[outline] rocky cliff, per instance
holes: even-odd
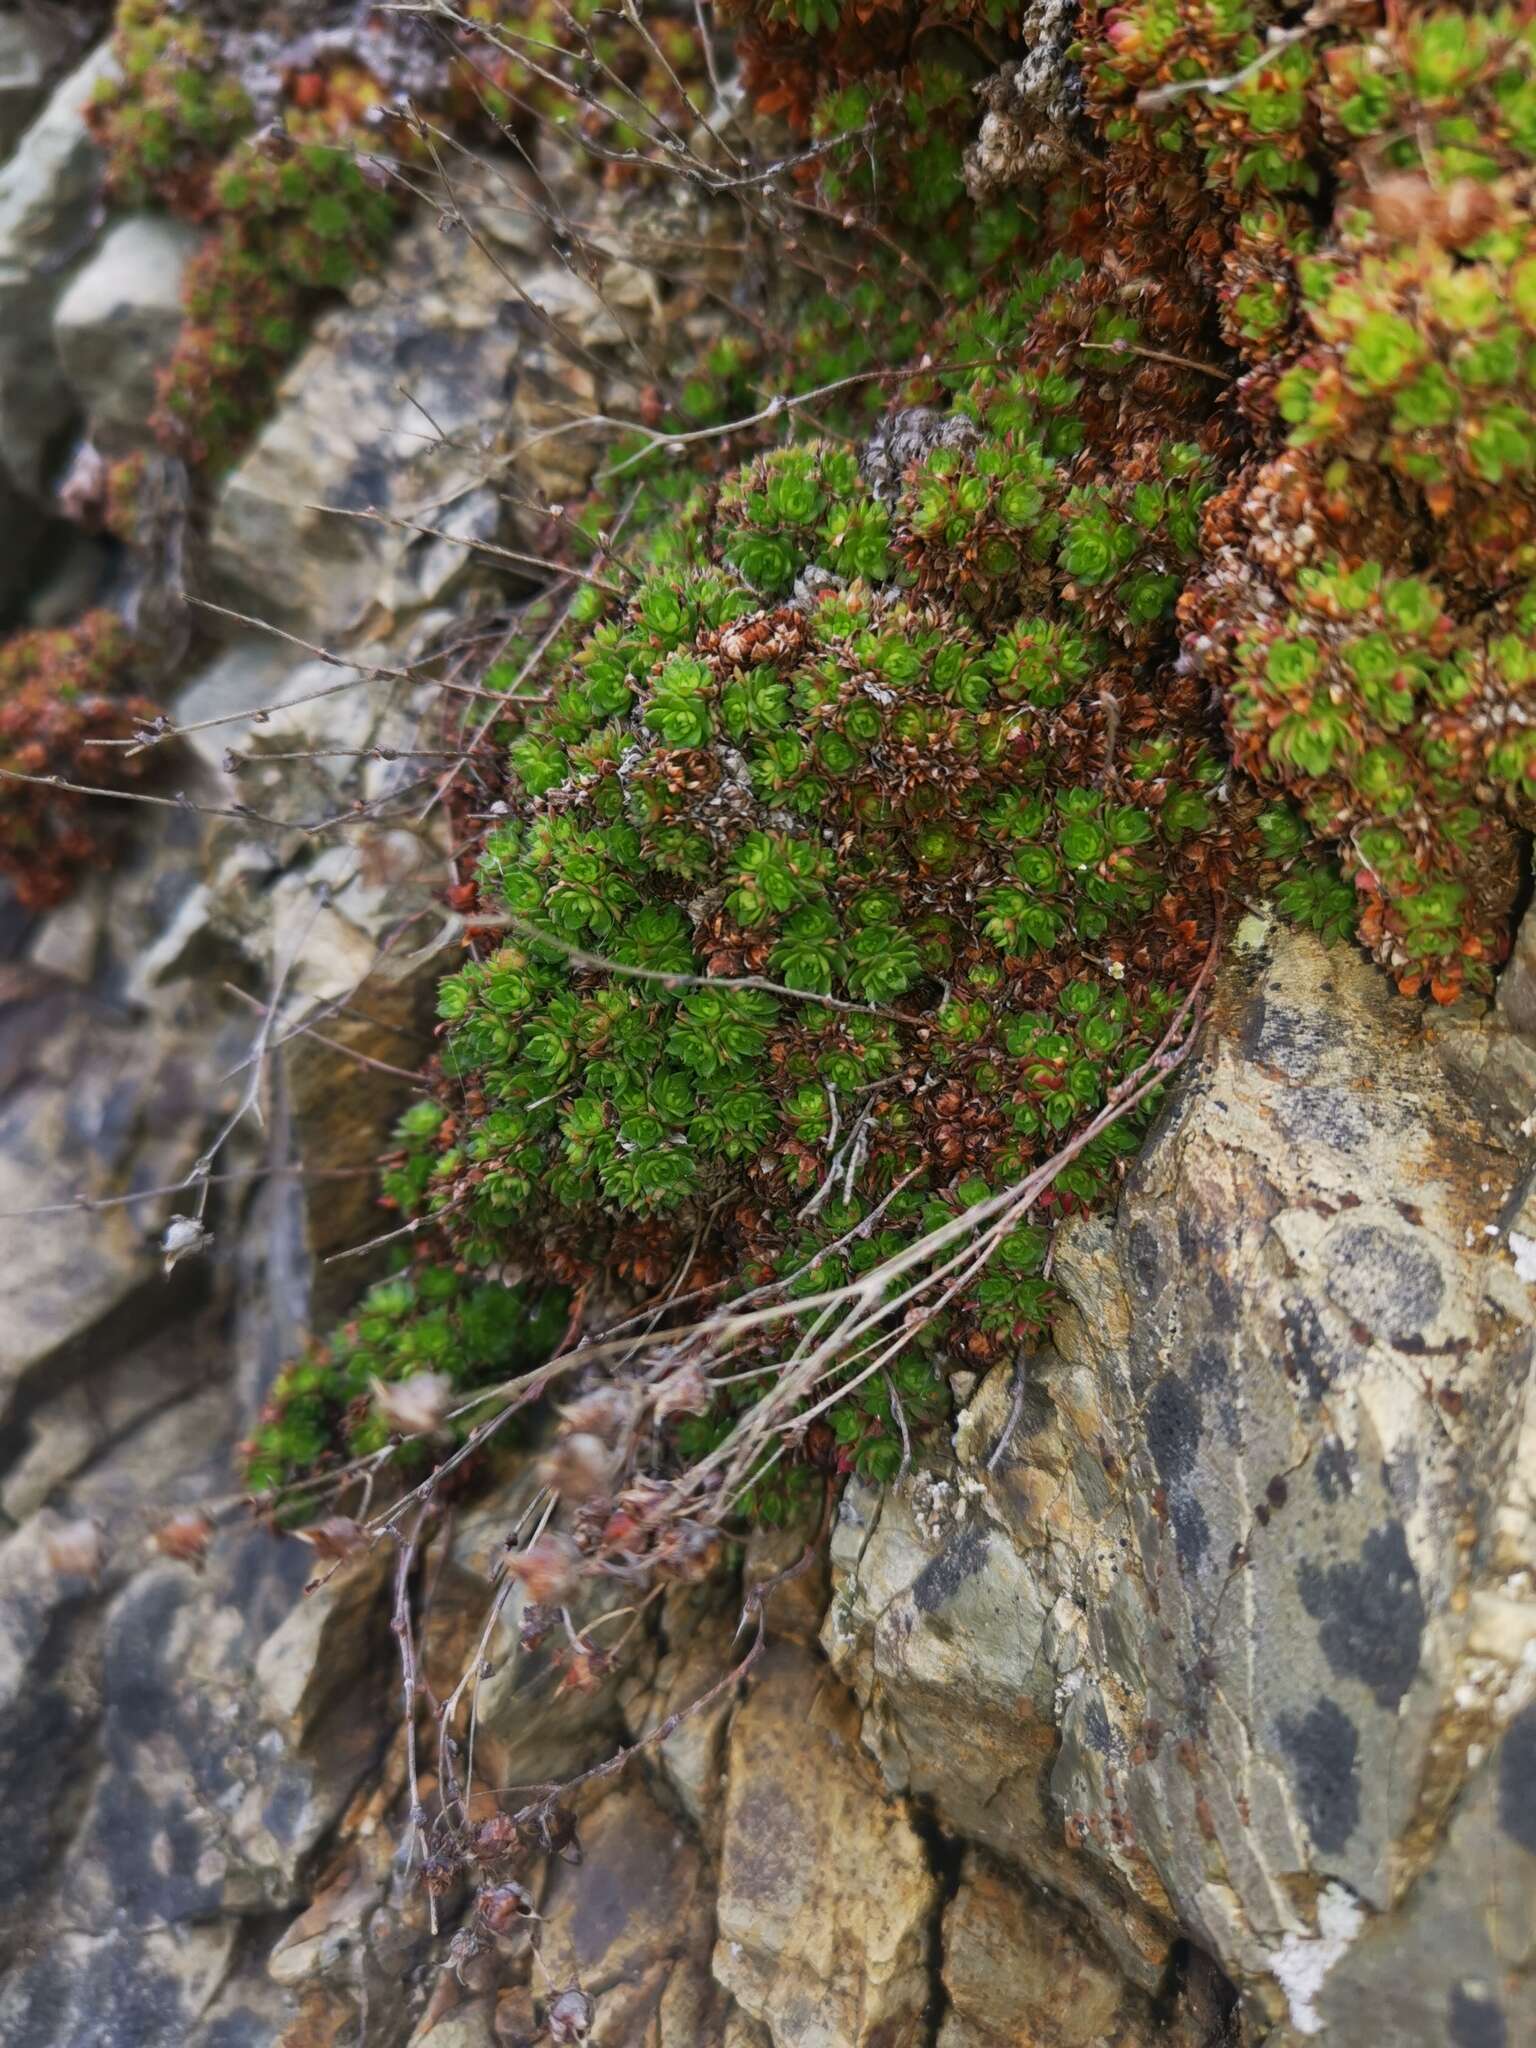
[[[477,629],[474,551],[529,552],[501,487],[573,503],[593,480],[597,443],[556,423],[645,410],[631,344],[660,341],[668,243],[699,221],[604,193],[627,239],[592,289],[545,210],[485,212],[472,234],[408,221],[379,267],[321,309],[259,429],[196,514],[148,419],[179,332],[195,233],[159,212],[105,211],[87,102],[117,62],[108,43],[81,52],[47,9],[0,27],[0,517],[20,538],[0,565],[0,597],[30,629],[69,619],[103,589],[155,639],[162,706],[181,734],[160,802],[56,908],[0,901],[0,1789],[1,2035],[20,2048],[463,2048],[586,2038],[607,2048],[1196,2048],[1511,2047],[1536,2036],[1536,927],[1527,919],[1493,1002],[1419,1008],[1362,954],[1252,909],[1236,924],[1195,1046],[1114,1203],[1056,1232],[1052,1335],[955,1375],[955,1418],[891,1484],[838,1478],[827,1545],[802,1560],[816,1522],[748,1535],[713,1574],[647,1602],[620,1655],[574,1696],[539,1650],[510,1664],[532,1602],[502,1575],[508,1543],[537,1509],[549,1423],[433,1527],[416,1612],[422,1742],[463,1671],[476,1669],[482,1783],[511,1792],[573,1778],[576,1833],[489,1910],[459,1870],[428,1892],[414,1870],[398,1649],[402,1571],[387,1545],[331,1558],[242,1511],[243,1456],[278,1367],[355,1298],[351,1254],[392,1222],[373,1203],[382,1134],[414,1096],[463,879],[421,660]],[[97,458],[148,463],[132,550],[61,514]],[[705,291],[665,325],[668,347],[708,346]],[[432,1749],[418,1769],[429,1798],[450,1763]],[[186,577],[219,611],[181,607]]]

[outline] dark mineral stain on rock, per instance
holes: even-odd
[[[962,1583],[982,1570],[988,1554],[988,1537],[983,1529],[975,1525],[967,1527],[937,1556],[930,1560],[918,1576],[912,1588],[914,1602],[922,1612],[932,1614],[954,1595]]]
[[[250,2008],[243,2007],[221,2016],[208,2027],[201,2037],[203,2048],[269,2048],[272,2035],[272,2025],[268,2017]]]
[[[1231,1285],[1220,1271],[1213,1268],[1206,1276],[1205,1286],[1214,1325],[1219,1330],[1229,1330],[1235,1324],[1238,1302]]]
[[[1036,1379],[1027,1381],[1019,1398],[1018,1416],[1011,1441],[1026,1440],[1041,1433],[1054,1418],[1054,1407],[1046,1387]]]
[[[1161,1251],[1155,1229],[1146,1221],[1139,1221],[1130,1229],[1127,1251],[1131,1279],[1144,1300],[1150,1301],[1157,1292],[1161,1277]]]
[[[1314,1304],[1305,1298],[1299,1298],[1286,1304],[1281,1315],[1285,1336],[1285,1360],[1288,1371],[1302,1383],[1312,1400],[1320,1400],[1340,1376],[1345,1360],[1326,1330]]]
[[[304,1819],[308,1801],[308,1789],[303,1775],[296,1771],[291,1774],[285,1772],[279,1778],[263,1808],[262,1815],[263,1824],[277,1841],[286,1845],[295,1841],[300,1824]]]
[[[1300,1147],[1329,1150],[1345,1156],[1359,1152],[1369,1140],[1372,1124],[1358,1102],[1341,1087],[1297,1087],[1284,1093],[1275,1104],[1276,1119],[1284,1133]]]
[[[1326,1244],[1329,1292],[1344,1310],[1393,1343],[1419,1336],[1438,1315],[1444,1300],[1444,1279],[1437,1261],[1405,1232],[1392,1231],[1374,1223],[1347,1224],[1331,1232]]]
[[[1200,1502],[1189,1493],[1185,1492],[1169,1499],[1169,1516],[1174,1530],[1176,1549],[1180,1565],[1188,1571],[1197,1568],[1210,1550],[1209,1524]]]
[[[1354,1490],[1354,1466],[1350,1453],[1337,1436],[1326,1439],[1312,1460],[1313,1479],[1318,1494],[1329,1505],[1335,1504]]]
[[[1190,1363],[1190,1381],[1197,1392],[1208,1393],[1226,1384],[1231,1373],[1227,1355],[1220,1343],[1207,1338],[1195,1346]]]
[[[1497,2003],[1482,1986],[1463,1984],[1453,1988],[1448,2008],[1448,2032],[1453,2048],[1507,2048],[1508,2032],[1505,2017]]]
[[[1357,1767],[1358,1735],[1354,1723],[1335,1701],[1324,1695],[1303,1715],[1281,1714],[1276,1724],[1280,1743],[1290,1763],[1297,1803],[1314,1845],[1328,1855],[1342,1851],[1360,1822],[1360,1803]]]
[[[1536,1705],[1527,1706],[1510,1721],[1501,1746],[1498,1767],[1498,1818],[1504,1832],[1525,1850],[1536,1856]]]
[[[1313,1072],[1321,1054],[1338,1041],[1338,1027],[1324,1010],[1301,1010],[1262,995],[1251,1004],[1241,1032],[1241,1047],[1250,1060],[1278,1068],[1290,1078],[1301,1079]]]
[[[1169,1375],[1159,1382],[1145,1406],[1144,1425],[1147,1443],[1163,1485],[1172,1487],[1192,1470],[1197,1455],[1201,1430],[1201,1407],[1197,1398],[1178,1376]]]
[[[1083,1718],[1083,1734],[1088,1746],[1099,1755],[1108,1756],[1114,1747],[1112,1733],[1102,1700],[1095,1696],[1088,1701]]]
[[[1334,1675],[1353,1678],[1369,1686],[1382,1709],[1395,1710],[1417,1673],[1426,1616],[1419,1583],[1401,1524],[1393,1522],[1371,1531],[1364,1538],[1359,1563],[1322,1566],[1306,1560],[1298,1568],[1297,1585],[1308,1613],[1319,1622],[1319,1641]]]

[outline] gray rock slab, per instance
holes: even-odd
[[[53,312],[53,340],[58,360],[98,443],[122,449],[150,439],[148,423],[156,402],[156,374],[170,356],[183,322],[182,293],[187,264],[203,238],[197,229],[162,215],[132,215],[116,222],[71,279]]]
[[[75,401],[52,338],[53,311],[74,269],[92,247],[98,227],[101,158],[85,124],[84,111],[96,82],[116,73],[109,44],[102,44],[56,87],[0,171],[0,463],[15,484],[34,496],[43,492],[56,438],[71,417]]]

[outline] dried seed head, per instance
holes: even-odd
[[[492,1934],[501,1935],[533,1915],[535,1909],[532,1894],[520,1884],[511,1880],[481,1889],[476,1900],[476,1912],[481,1922]]]
[[[712,1572],[719,1558],[721,1543],[719,1532],[697,1522],[685,1521],[676,1524],[663,1535],[655,1554],[656,1570],[663,1575],[687,1583],[702,1583]]]
[[[592,1643],[589,1638],[582,1636],[566,1648],[563,1658],[562,1690],[592,1692],[612,1668],[613,1656]]]
[[[653,1397],[655,1418],[659,1424],[674,1415],[703,1414],[710,1407],[713,1396],[708,1381],[698,1364],[687,1364],[675,1370],[656,1386]]]
[[[557,2043],[583,2042],[589,2038],[594,2018],[592,2001],[577,1988],[571,1987],[560,1992],[553,1998],[548,2009],[546,2025],[550,2040]]]
[[[372,1390],[375,1407],[391,1429],[408,1436],[433,1434],[441,1428],[452,1404],[454,1391],[452,1381],[444,1374],[422,1373],[398,1382],[372,1381]]]
[[[66,1520],[50,1513],[44,1526],[43,1539],[44,1554],[52,1570],[61,1577],[98,1578],[103,1560],[102,1534],[97,1522],[85,1517]]]
[[[213,1242],[212,1236],[198,1219],[177,1215],[170,1217],[163,1234],[160,1247],[165,1275],[169,1275],[182,1257],[200,1253]]]
[[[559,1438],[539,1465],[539,1479],[563,1500],[581,1502],[605,1496],[610,1492],[614,1475],[614,1456],[601,1437],[585,1431],[575,1431]]]
[[[366,1543],[365,1533],[355,1520],[344,1516],[335,1516],[295,1532],[304,1541],[310,1545],[318,1557],[339,1562],[353,1554]]]
[[[435,1896],[442,1896],[451,1890],[458,1877],[459,1865],[453,1857],[439,1852],[426,1859],[421,1866],[421,1879],[428,1892]]]
[[[628,1429],[634,1417],[638,1402],[637,1389],[627,1386],[610,1385],[597,1388],[560,1409],[563,1430],[572,1433],[589,1433],[612,1443]]]
[[[508,1560],[508,1570],[521,1581],[529,1598],[539,1604],[563,1602],[578,1583],[580,1555],[569,1538],[557,1532],[547,1531]]]
[[[214,1531],[211,1520],[200,1511],[188,1509],[173,1513],[152,1532],[150,1539],[153,1548],[168,1557],[201,1566]]]
[[[1420,174],[1403,172],[1384,177],[1370,192],[1370,207],[1375,226],[1382,236],[1398,242],[1424,238],[1449,247],[1459,247],[1485,230],[1499,209],[1496,197],[1483,185],[1472,179],[1458,179],[1445,186],[1434,186]]]
[[[489,1952],[493,1946],[476,1927],[461,1927],[452,1937],[448,1946],[448,1961],[461,1984],[472,1990],[487,1990],[493,1987],[496,1974],[495,1958]]]
[[[498,1811],[486,1817],[472,1831],[470,1839],[471,1854],[479,1862],[494,1862],[508,1855],[517,1846],[518,1840],[516,1825],[510,1816]]]
[[[545,1854],[557,1854],[570,1863],[579,1864],[582,1858],[574,1816],[565,1808],[555,1805],[535,1805],[522,1810],[513,1818],[519,1838],[527,1848]]]
[[[532,1651],[539,1648],[548,1632],[558,1619],[558,1609],[530,1600],[524,1605],[519,1632],[519,1645],[525,1651]]]

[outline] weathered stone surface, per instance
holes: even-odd
[[[548,1638],[528,1649],[519,1642],[527,1601],[521,1583],[515,1581],[496,1607],[496,1621],[485,1652],[490,1669],[478,1686],[478,1725],[494,1782],[524,1784],[557,1783],[601,1759],[623,1741],[620,1686],[645,1682],[644,1669],[612,1670],[589,1689],[560,1691],[561,1669]],[[452,1596],[466,1601],[467,1641],[477,1643],[496,1592],[495,1578],[510,1532],[529,1528],[540,1486],[532,1460],[461,1526],[446,1579],[457,1580]],[[600,1614],[627,1605],[627,1592],[618,1581],[584,1582],[568,1608],[577,1631],[588,1628]]]
[[[706,2044],[714,2030],[708,1961],[714,1921],[702,1860],[687,1828],[661,1810],[636,1774],[611,1791],[581,1822],[582,1863],[555,1862],[541,1907],[545,1920],[542,1955],[554,1985],[577,1984],[594,2002],[593,2048],[662,2048],[663,2042]],[[663,2026],[663,2007],[668,2001],[692,2009],[691,2032]]]
[[[217,1364],[207,1316],[173,1325],[96,1362],[91,1371],[40,1402],[27,1416],[24,1450],[19,1439],[0,1488],[0,1511],[20,1525],[72,1481],[71,1500],[93,1513],[125,1514],[153,1497],[167,1504],[184,1498],[198,1463],[196,1453],[188,1464],[176,1433],[193,1445],[216,1443],[226,1422],[227,1398],[216,1382]]]
[[[307,1610],[297,1598],[310,1559],[301,1548],[253,1531],[215,1542],[203,1572],[158,1558],[147,1540],[168,1511],[228,1494],[232,1441],[242,1422],[227,1373],[208,1383],[220,1319],[213,1313],[97,1365],[104,1437],[83,1429],[45,1477],[57,1506],[35,1513],[0,1548],[0,1780],[9,1824],[0,1845],[0,1939],[14,1968],[0,1995],[0,2032],[10,2048],[225,2048],[276,2043],[275,2009],[265,1979],[228,1979],[242,1949],[241,1920],[301,1893],[312,1849],[335,1822],[359,1773],[373,1762],[388,1725],[381,1683],[389,1675],[387,1627],[358,1578],[336,1580]],[[48,1446],[47,1409],[41,1410],[34,1451]],[[159,1401],[145,1407],[159,1361]]]
[[[168,1204],[164,1197],[87,1212],[37,1213],[53,1205],[165,1186],[186,1173],[197,1155],[208,1110],[206,1073],[193,1045],[170,1034],[148,1059],[130,1018],[103,1001],[21,965],[0,968],[0,1209],[8,1212],[6,1265],[0,1277],[0,1434],[18,1424],[45,1384],[56,1392],[65,1376],[81,1371],[108,1318],[117,1343],[128,1342],[176,1307],[154,1255],[152,1233]]]
[[[105,1763],[81,1837],[85,1850],[73,1883],[78,1895],[139,1925],[261,1910],[294,1902],[312,1852],[339,1815],[380,1746],[387,1650],[382,1558],[367,1560],[293,1606],[304,1555],[294,1546],[272,1562],[282,1568],[261,1602],[250,1599],[261,1582],[257,1559],[229,1559],[232,1582],[221,1591],[200,1585],[184,1566],[168,1563],[137,1575],[105,1619],[103,1744]],[[248,1645],[264,1608],[287,1613],[251,1662]]]
[[[766,2024],[776,2048],[866,2048],[913,2039],[929,1995],[928,1955],[938,1889],[921,1840],[901,1805],[887,1797],[858,1747],[858,1715],[817,1659],[793,1643],[773,1644],[759,1664],[731,1729],[720,1864],[715,1976],[749,2014]]]
[[[729,1689],[696,1713],[692,1708],[712,1692],[740,1650],[737,1604],[717,1587],[669,1589],[664,1603],[662,1634],[667,1647],[653,1667],[643,1664],[622,1678],[620,1693],[630,1742],[651,1735],[669,1715],[685,1716],[672,1733],[651,1751],[673,1794],[696,1829],[710,1824],[723,1772],[723,1749],[733,1704]]]
[[[474,451],[502,420],[519,348],[517,327],[502,317],[509,287],[468,238],[448,238],[426,224],[401,236],[384,275],[359,288],[351,304],[321,318],[306,351],[288,375],[271,421],[223,488],[210,533],[210,573],[230,602],[329,644],[368,614],[389,615],[430,602],[466,561],[463,538],[492,538],[499,512]],[[314,508],[326,504],[352,514],[378,510],[453,534],[451,541]],[[426,416],[435,422],[452,447],[437,442]]]
[[[297,666],[292,648],[272,635],[238,630],[206,664],[196,669],[174,699],[173,712],[179,726],[202,728],[189,734],[187,745],[199,756],[211,776],[221,774],[226,755],[243,746],[252,729],[248,715],[301,693],[287,681]]]
[[[945,1827],[962,1838],[981,1842],[1087,1907],[1127,1973],[1148,1988],[1161,1978],[1173,1936],[1167,1908],[1153,1885],[1129,1894],[1073,1848],[1049,1799],[1047,1776],[1057,1748],[1056,1595],[1026,1546],[1014,1546],[992,1520],[976,1474],[963,1472],[954,1481],[926,1481],[885,1494],[855,1486],[846,1491],[834,1534],[833,1560],[844,1576],[826,1624],[825,1643],[835,1667],[851,1679],[865,1704],[864,1741],[874,1749],[892,1788],[932,1800]],[[997,1407],[994,1435],[1006,1411],[1006,1399]]]
[[[45,96],[47,85],[68,42],[61,32],[62,24],[36,15],[10,13],[0,17],[0,161],[5,158],[29,124]]]
[[[53,343],[52,312],[73,266],[92,241],[100,158],[84,124],[83,111],[97,81],[115,71],[110,49],[104,44],[57,86],[0,171],[0,465],[18,485],[35,496],[43,490],[56,436],[70,418],[74,400]]]
[[[193,684],[181,716],[221,718],[269,704],[277,707],[260,724],[212,728],[212,752],[238,746],[244,765],[227,779],[231,793],[267,818],[308,825],[344,817],[350,829],[315,835],[267,826],[258,842],[228,828],[215,835],[205,902],[207,925],[244,954],[278,1002],[270,1042],[281,1062],[292,1142],[300,1157],[340,1168],[366,1164],[412,1092],[411,1075],[431,1020],[430,996],[453,923],[443,910],[440,891],[449,880],[444,806],[428,804],[439,763],[412,756],[424,706],[418,689],[387,678],[328,695],[350,672],[326,664],[272,665],[258,643],[241,643]],[[313,1311],[321,1321],[354,1297],[359,1269],[327,1269],[319,1261],[379,1233],[373,1176],[367,1171],[301,1189],[304,1234],[321,1283]],[[369,651],[384,666],[399,667],[413,641]],[[354,819],[350,809],[359,795],[380,807]]]
[[[942,1975],[947,2005],[936,2048],[1091,2048],[1195,2047],[1204,2037],[1163,2023],[1144,1994],[1134,1989],[1078,1921],[1055,1900],[1020,1883],[1017,1874],[973,1851],[966,1857],[956,1894],[945,1908],[942,1931]]]
[[[201,238],[199,231],[163,215],[134,215],[118,220],[75,274],[53,311],[53,340],[60,364],[99,445],[116,449],[149,439],[148,420],[155,405],[155,374],[169,356],[183,322],[182,290],[186,267]]]
[[[1118,1217],[1067,1232],[1055,1268],[1070,1302],[1053,1353],[1029,1361],[1016,1427],[990,1470],[1012,1404],[1006,1369],[988,1379],[959,1428],[952,1490],[935,1510],[932,1489],[849,1503],[837,1550],[841,1581],[825,1641],[866,1704],[865,1734],[894,1782],[930,1794],[945,1824],[986,1843],[1085,1905],[1123,1967],[1150,1985],[1175,1927],[1218,1959],[1259,2021],[1297,2011],[1296,1982],[1354,1983],[1358,2014],[1371,2004],[1368,1923],[1446,1895],[1439,1982],[1483,1979],[1502,1885],[1472,1900],[1433,1883],[1440,1827],[1519,1695],[1536,1630],[1526,1539],[1530,1472],[1518,1438],[1531,1384],[1532,1297],[1501,1237],[1525,1174],[1426,1048],[1418,1018],[1356,957],[1292,934],[1230,972],[1196,1061],[1128,1184]],[[1415,2013],[1400,2038],[1439,2039],[1444,1996]],[[1484,1927],[1470,1946],[1456,1932],[1467,1912]]]
[[[115,1928],[100,1932],[61,1929],[32,1963],[0,1983],[0,2034],[12,2048],[128,2048],[181,2048],[212,2005],[228,1973],[237,1943],[237,1926],[227,1920],[129,1932]]]

